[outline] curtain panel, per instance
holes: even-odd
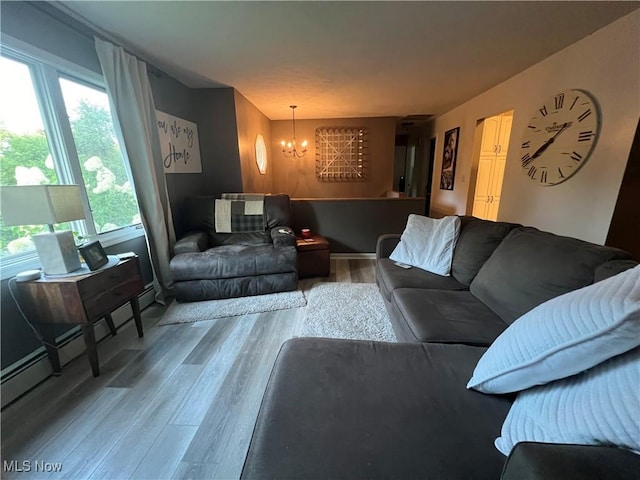
[[[95,46],[104,76],[113,117],[116,134],[130,174],[144,227],[154,275],[153,283],[157,301],[164,304],[166,297],[172,295],[173,283],[169,268],[172,247],[175,243],[175,235],[164,173],[153,97],[145,63],[125,52],[122,48],[95,37]]]

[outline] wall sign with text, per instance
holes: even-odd
[[[165,174],[166,173],[202,173],[197,124],[172,115],[156,110],[156,114]]]

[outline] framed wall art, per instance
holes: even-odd
[[[187,120],[156,110],[157,124],[165,173],[202,173],[202,169],[199,145],[198,129],[196,124]]]
[[[454,186],[455,172],[460,127],[459,127],[446,131],[444,137],[444,146],[440,184],[440,189],[447,190],[453,190]]]

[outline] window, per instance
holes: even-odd
[[[58,182],[48,142],[28,66],[24,64],[4,57],[0,57],[0,69],[3,73],[0,77],[0,151],[0,185],[54,184]],[[25,226],[7,227],[0,223],[0,245],[2,256],[25,252],[35,249],[29,239],[33,234],[46,232],[47,226]]]
[[[67,78],[60,78],[60,84],[81,170],[93,216],[96,232],[102,233],[140,222],[137,205],[113,129],[106,92],[79,83]]]
[[[100,76],[79,68],[57,65],[55,61],[45,60],[3,45],[0,61],[0,126],[0,185],[57,184],[77,184],[84,188],[83,195],[86,220],[65,225],[56,225],[56,229],[69,229],[82,236],[99,235],[103,244],[116,231],[134,228],[140,221],[137,205],[126,166],[115,136],[107,97]],[[3,264],[21,262],[21,257],[34,251],[30,236],[46,230],[46,226],[5,227],[0,218],[0,258]]]

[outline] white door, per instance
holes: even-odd
[[[483,126],[482,143],[480,149],[481,153],[479,159],[473,205],[472,215],[476,217],[496,221],[499,207],[510,134],[512,122],[512,111],[507,113],[485,119]]]

